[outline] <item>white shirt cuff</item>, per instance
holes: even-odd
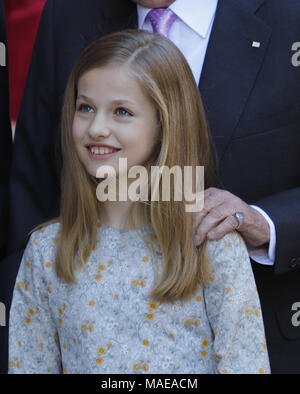
[[[265,218],[269,225],[270,233],[270,239],[268,248],[265,246],[255,247],[247,245],[249,256],[256,262],[265,265],[274,265],[275,261],[276,241],[276,233],[275,226],[273,222],[269,216],[260,208],[254,205],[250,206],[255,209]]]

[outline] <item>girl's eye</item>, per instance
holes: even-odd
[[[117,115],[124,116],[131,116],[131,115],[126,109],[122,108],[117,108],[116,113]]]
[[[87,113],[94,111],[92,110],[94,109],[90,106],[86,104],[83,104],[79,105],[79,106],[77,110],[80,112]]]

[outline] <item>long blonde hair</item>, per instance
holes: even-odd
[[[67,84],[62,112],[61,133],[63,164],[61,183],[62,190],[60,216],[39,226],[39,228],[57,221],[61,222],[60,239],[57,247],[55,264],[57,276],[67,282],[75,282],[75,269],[83,267],[94,247],[98,220],[101,204],[96,198],[96,182],[87,172],[78,157],[72,136],[72,130],[78,82],[82,75],[95,68],[113,65],[126,65],[155,106],[160,127],[160,137],[152,157],[145,165],[149,172],[150,166],[155,166],[171,168],[176,165],[183,169],[186,166],[205,166],[205,187],[214,186],[214,174],[208,128],[199,92],[192,73],[183,55],[171,41],[157,34],[148,33],[140,30],[126,30],[100,38],[83,51],[73,68]],[[199,285],[203,285],[207,279],[208,271],[205,261],[205,244],[196,248],[193,242],[191,214],[186,212],[184,201],[157,201],[151,202],[151,186],[149,185],[149,203],[135,202],[132,207],[139,203],[145,223],[151,223],[161,249],[163,262],[161,276],[156,278],[153,288],[149,296],[156,299],[174,300],[190,298],[195,292]],[[80,257],[79,261],[74,261],[77,251]],[[161,189],[161,180],[157,179],[157,186]],[[130,221],[135,222],[132,214]]]

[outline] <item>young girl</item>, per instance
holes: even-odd
[[[84,51],[76,63],[68,82],[62,114],[62,145],[64,164],[62,179],[62,196],[60,217],[32,232],[25,250],[16,282],[10,315],[9,356],[9,373],[270,373],[260,304],[246,247],[238,233],[231,233],[219,241],[207,242],[197,249],[193,244],[191,214],[186,212],[185,201],[175,201],[170,191],[170,201],[151,201],[151,191],[161,189],[162,179],[158,176],[148,185],[149,201],[98,201],[98,187],[103,181],[97,177],[98,167],[111,166],[116,172],[116,186],[120,186],[119,158],[127,158],[127,167],[142,166],[150,173],[150,167],[205,166],[205,187],[213,186],[213,173],[208,131],[198,89],[188,65],[179,50],[168,40],[161,36],[136,30],[129,30],[100,38]]]

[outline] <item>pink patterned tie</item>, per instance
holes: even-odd
[[[171,9],[167,8],[154,8],[156,9],[152,9],[148,14],[147,17],[150,21],[153,29],[153,32],[158,33],[168,38],[168,34],[171,27],[173,23],[177,17],[176,15]]]

